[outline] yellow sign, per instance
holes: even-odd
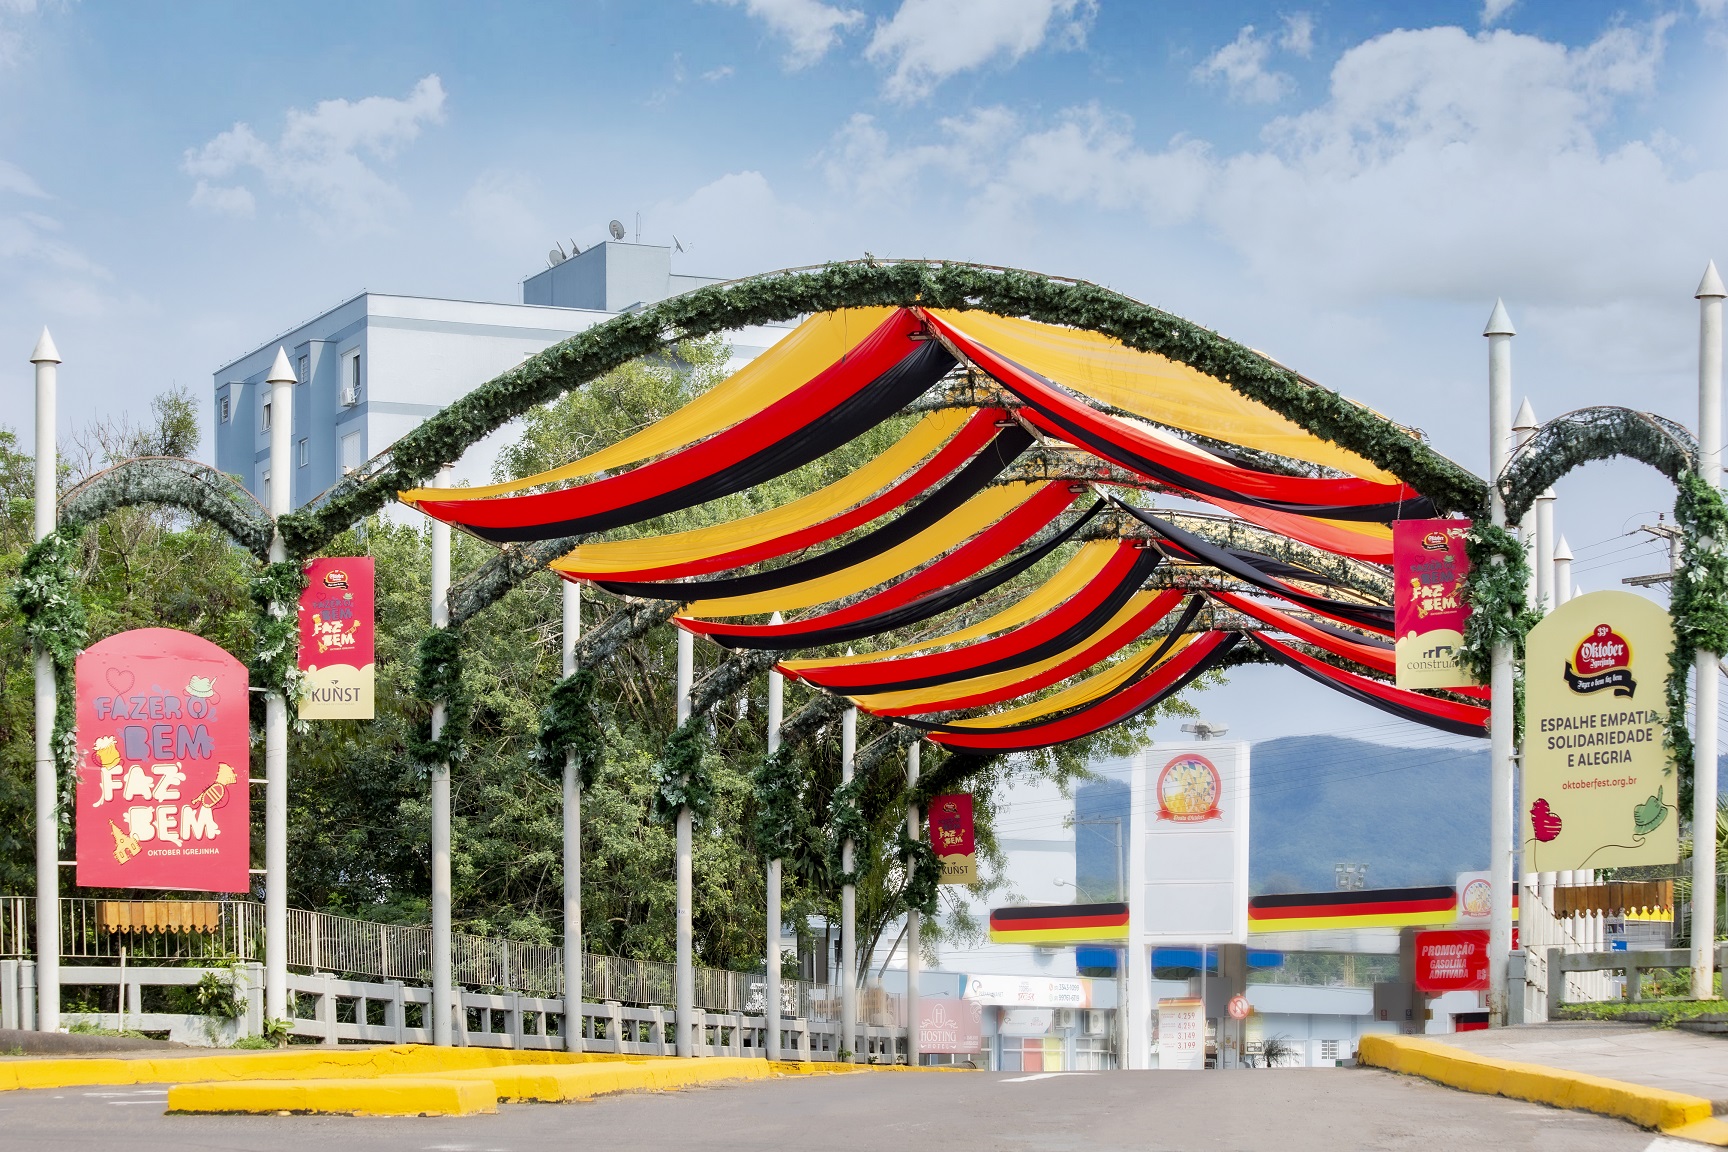
[[[1677,780],[1662,738],[1665,720],[1664,689],[1673,634],[1668,614],[1652,601],[1628,592],[1604,591],[1575,598],[1548,615],[1528,635],[1526,669],[1526,714],[1521,811],[1524,870],[1541,872],[1674,862],[1678,856]]]

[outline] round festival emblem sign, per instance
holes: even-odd
[[[1158,819],[1179,822],[1197,822],[1221,818],[1218,805],[1221,793],[1221,780],[1219,772],[1209,760],[1196,754],[1186,753],[1170,761],[1159,774],[1156,789],[1159,808]]]
[[[1577,646],[1563,676],[1573,693],[1588,694],[1611,688],[1614,696],[1633,697],[1637,686],[1631,674],[1632,652],[1630,643],[1607,623],[1597,625]]]
[[[1469,918],[1484,918],[1490,915],[1492,906],[1492,894],[1489,882],[1480,878],[1474,878],[1465,885],[1460,902],[1460,915]]]

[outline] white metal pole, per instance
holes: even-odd
[[[1511,947],[1513,883],[1514,815],[1513,757],[1514,753],[1514,677],[1512,644],[1503,642],[1493,646],[1491,672],[1490,880],[1491,884],[1489,1013],[1492,1024],[1504,1025],[1508,1018],[1508,963]],[[1489,341],[1489,479],[1491,523],[1502,529],[1508,528],[1506,510],[1497,482],[1508,461],[1511,429],[1511,340],[1516,333],[1502,302],[1498,299],[1484,332]]]
[[[907,1038],[907,1062],[909,1066],[919,1065],[920,992],[919,985],[921,967],[920,914],[915,908],[907,911],[907,988],[906,992]],[[921,741],[914,741],[908,749],[906,775],[908,790],[915,788],[919,778]],[[923,836],[918,804],[909,802],[906,812],[907,830],[909,837],[916,841]]]
[[[1557,607],[1569,601],[1573,596],[1572,572],[1573,554],[1568,542],[1563,534],[1558,536],[1553,558],[1554,584],[1554,597],[1553,606]]]
[[[765,967],[766,987],[765,1024],[767,1028],[766,1052],[769,1060],[781,1059],[781,930],[782,860],[775,857],[766,863],[766,936]],[[767,753],[771,758],[780,748],[784,700],[784,676],[770,668],[767,689]],[[782,623],[781,613],[775,612],[770,623]]]
[[[58,696],[52,656],[39,645],[34,654],[35,742],[35,844],[37,887],[36,959],[37,1027],[44,1032],[58,1031],[60,946],[58,773],[52,742]],[[34,539],[40,542],[57,527],[57,371],[61,359],[46,327],[30,357],[35,369]]]
[[[287,701],[279,685],[265,685],[265,935],[266,939],[265,986],[266,1013],[272,1021],[291,1018],[287,986],[287,904],[288,898],[287,851],[288,766],[287,745]],[[284,348],[279,347],[267,379],[270,403],[268,509],[274,521],[292,510],[292,476],[293,390],[296,378]],[[281,534],[273,531],[269,554],[272,564],[288,560]]]
[[[695,1026],[693,954],[693,818],[688,804],[678,809],[676,820],[676,939],[675,1006],[676,1054],[683,1057],[695,1056],[693,1030]],[[680,727],[688,720],[691,712],[690,696],[693,674],[693,635],[681,628],[677,630],[676,721]]]
[[[455,1002],[452,939],[451,826],[451,790],[450,765],[446,761],[432,766],[430,782],[431,821],[432,1013],[433,1044],[446,1047],[453,1043]],[[448,592],[450,583],[451,537],[449,524],[439,520],[431,521],[431,557],[430,610],[432,627],[441,629],[449,626]],[[447,716],[446,701],[433,701],[430,729],[433,740],[440,738]],[[429,481],[428,487],[447,487],[448,479],[445,468]]]
[[[1535,569],[1537,588],[1535,600],[1536,610],[1544,614],[1553,610],[1556,605],[1555,554],[1556,548],[1555,525],[1555,492],[1551,488],[1544,491],[1536,500]]]
[[[582,1023],[585,959],[581,915],[581,787],[574,749],[567,749],[562,780],[563,802],[563,880],[565,1003],[564,1037],[566,1051],[580,1052],[583,1048]],[[562,672],[567,678],[577,671],[576,648],[581,626],[581,589],[575,581],[564,579],[561,583],[562,601]]]
[[[1719,658],[1702,648],[1695,653],[1695,757],[1693,787],[1692,994],[1697,999],[1713,998],[1713,952],[1716,918],[1716,818],[1718,802],[1718,741]],[[1699,379],[1699,477],[1712,488],[1719,487],[1722,473],[1723,297],[1728,294],[1712,260],[1695,294],[1700,304]],[[1728,546],[1728,542],[1716,541],[1714,547]]]
[[[1532,405],[1527,396],[1520,404],[1512,425],[1512,457],[1521,453],[1534,436],[1539,427]],[[1517,534],[1524,545],[1533,554],[1537,546],[1537,518],[1534,504],[1517,526]],[[1539,565],[1533,563],[1528,574],[1526,597],[1531,604],[1539,603]]]
[[[851,1060],[857,1061],[857,1016],[856,887],[848,881],[842,886],[841,897],[842,925],[841,990],[842,1048],[852,1053]],[[853,779],[855,771],[857,708],[849,706],[842,715],[841,785],[849,784]],[[841,867],[849,875],[855,866],[855,843],[850,837],[841,842]]]

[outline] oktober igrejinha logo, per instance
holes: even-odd
[[[1589,694],[1610,689],[1614,696],[1632,698],[1636,692],[1636,683],[1631,674],[1632,650],[1629,642],[1607,623],[1597,625],[1577,647],[1562,673],[1569,687],[1574,693]]]

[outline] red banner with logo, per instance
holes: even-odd
[[[973,801],[971,794],[949,794],[935,797],[931,802],[929,816],[931,844],[942,866],[941,884],[971,884],[979,882],[976,859]]]
[[[119,633],[91,646],[78,658],[75,673],[78,755],[75,818],[77,882],[80,886],[242,892],[250,888],[248,673],[245,665],[220,647],[196,635],[170,629],[150,628]]]
[[[375,616],[374,560],[370,557],[315,558],[305,565],[307,584],[299,603],[299,668],[306,676],[297,714],[303,719],[370,719],[374,717],[374,654]]]
[[[1469,567],[1463,540],[1472,522],[1459,519],[1396,520],[1393,524],[1394,599],[1396,686],[1407,689],[1469,687],[1475,683],[1457,662],[1469,611],[1458,588]]]
[[[1486,989],[1489,982],[1489,933],[1485,930],[1437,930],[1418,933],[1415,939],[1415,984],[1418,989],[1429,992]]]

